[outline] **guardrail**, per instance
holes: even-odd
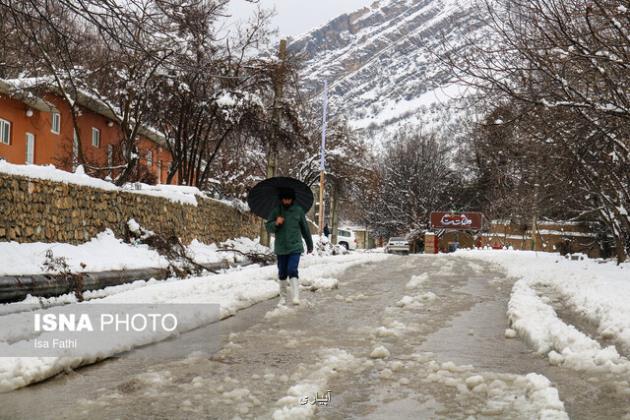
[[[159,268],[147,268],[130,270],[97,272],[89,272],[67,275],[42,274],[11,276],[0,276],[0,303],[18,302],[24,300],[28,295],[47,298],[71,293],[78,289],[82,291],[98,290],[111,286],[115,286],[140,280],[147,280],[153,278],[157,280],[165,280],[171,276],[170,270]],[[227,261],[203,266],[210,271],[214,271],[231,268]]]

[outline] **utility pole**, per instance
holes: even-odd
[[[328,84],[326,80],[324,83],[323,104],[323,113],[322,136],[322,140],[320,153],[320,175],[319,198],[319,235],[322,237],[324,225],[324,205],[325,183],[325,161],[326,141],[327,119],[328,97]]]
[[[278,135],[280,127],[280,114],[282,107],[283,91],[285,79],[285,74],[287,50],[287,41],[284,39],[280,41],[278,56],[278,63],[273,80],[274,88],[274,96],[272,114],[272,135],[267,150],[267,167],[266,174],[267,178],[275,177],[277,171],[278,161]],[[269,234],[266,230],[265,225],[266,219],[261,222],[260,236],[262,245],[266,246],[270,246],[270,238]]]

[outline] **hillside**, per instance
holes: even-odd
[[[291,49],[304,55],[306,62],[303,73],[307,89],[314,94],[321,92],[324,79],[329,80],[332,112],[342,111],[349,117],[351,125],[366,137],[384,141],[400,128],[406,126],[416,128],[421,125],[427,130],[437,130],[450,139],[454,134],[453,127],[461,124],[461,117],[465,115],[466,105],[462,98],[470,96],[470,89],[450,83],[448,75],[441,69],[432,53],[441,46],[444,38],[455,45],[462,39],[476,31],[481,25],[474,15],[478,9],[472,2],[463,0],[381,0],[350,14],[345,14],[291,42]]]

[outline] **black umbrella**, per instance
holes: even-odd
[[[304,183],[296,179],[285,177],[274,177],[262,181],[255,186],[249,193],[247,201],[251,211],[255,214],[263,218],[268,219],[274,209],[280,205],[279,195],[281,191],[289,189],[295,191],[295,202],[303,208],[305,213],[311,208],[314,200],[313,194],[310,188]]]

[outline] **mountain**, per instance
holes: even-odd
[[[352,13],[341,15],[324,25],[290,42],[290,51],[303,55],[305,64],[302,74],[307,90],[314,94],[320,93],[325,79],[329,81],[331,112],[344,112],[349,119],[350,124],[365,137],[384,142],[402,127],[438,131],[445,137],[453,137],[457,127],[468,113],[466,99],[471,93],[469,88],[449,82],[449,75],[441,68],[432,52],[441,47],[444,38],[457,47],[458,42],[484,26],[476,16],[479,9],[472,0],[381,0]]]

